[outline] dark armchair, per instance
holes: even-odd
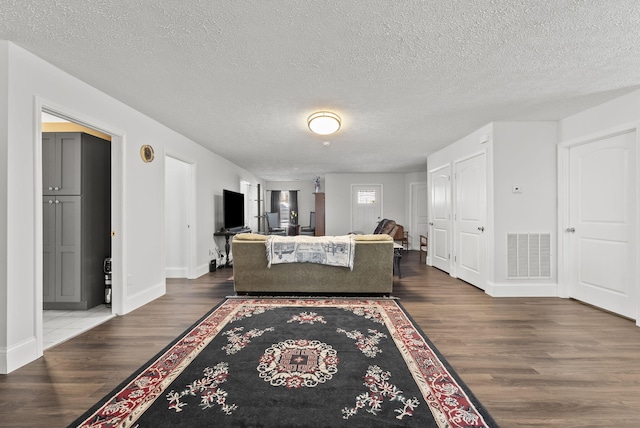
[[[403,228],[400,224],[399,226],[394,220],[384,219],[379,222],[379,223],[375,230],[374,230],[373,234],[387,234],[396,240],[396,236],[403,236]]]
[[[395,241],[401,240],[404,236],[404,229],[402,225],[398,225],[394,220],[384,219],[380,221],[373,234],[388,234],[394,239],[394,254],[393,265],[394,273],[397,273],[399,278],[401,277],[400,263],[402,256],[403,245],[397,244]]]
[[[315,212],[310,212],[310,225],[301,227],[300,232],[301,235],[309,235],[314,236],[315,234],[315,221],[316,217]]]
[[[268,225],[268,234],[273,235],[286,235],[286,231],[284,227],[280,227],[278,217],[278,213],[274,212],[272,213],[268,212],[266,213]]]

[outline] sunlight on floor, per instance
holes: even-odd
[[[111,313],[111,308],[104,305],[100,305],[86,311],[64,310],[43,310],[43,334],[44,338],[43,345],[45,350],[80,334],[116,316]]]

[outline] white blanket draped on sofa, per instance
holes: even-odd
[[[347,267],[353,270],[353,266],[355,247],[355,240],[354,235],[317,237],[313,236],[284,236],[270,235],[266,242],[266,253],[269,267],[273,264],[303,262],[317,263],[334,266]]]

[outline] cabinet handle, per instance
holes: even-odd
[[[55,204],[59,204],[61,202],[59,200],[55,200]]]
[[[58,186],[55,186],[53,190],[57,190],[56,191],[60,190]]]
[[[53,188],[54,187],[50,186],[49,185],[48,190],[52,191],[50,190],[53,190]]]
[[[53,200],[48,200],[49,205],[50,204],[53,204]]]

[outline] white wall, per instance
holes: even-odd
[[[0,107],[0,163],[7,166],[6,175],[0,178],[0,239],[6,232],[6,246],[0,247],[0,306],[0,373],[5,373],[42,356],[41,306],[42,282],[42,225],[40,153],[41,143],[38,133],[40,118],[39,104],[114,135],[115,152],[120,147],[121,173],[114,180],[122,182],[122,224],[113,241],[123,248],[123,259],[118,263],[114,260],[114,307],[122,315],[164,294],[165,287],[163,251],[164,171],[162,159],[167,153],[194,164],[196,169],[196,261],[198,273],[208,272],[209,250],[215,247],[213,236],[215,225],[215,199],[221,195],[223,187],[238,191],[240,180],[258,184],[258,178],[179,134],[49,64],[10,42],[0,41],[0,95],[7,92],[7,104]],[[143,163],[138,152],[143,144],[151,144],[157,154],[153,163]],[[122,278],[120,289],[116,289],[116,276]]]
[[[382,195],[383,209],[382,207],[383,218],[391,219],[404,226],[408,220],[405,209],[406,205],[405,197],[406,197],[405,174],[325,174],[325,201],[326,235],[343,235],[351,232],[351,189],[353,185],[370,184],[381,184],[383,188]]]
[[[432,171],[449,164],[457,160],[465,158],[483,151],[487,150],[491,143],[481,143],[480,141],[485,139],[485,135],[490,139],[492,138],[493,124],[488,124],[468,135],[450,144],[438,151],[428,156],[428,170]]]
[[[552,246],[556,241],[557,210],[556,161],[557,122],[496,122],[485,126],[428,157],[429,171],[450,165],[457,161],[485,151],[487,159],[487,224],[485,233],[487,262],[485,291],[489,294],[507,296],[530,295],[557,295],[555,270],[551,279],[530,279],[506,280],[506,262],[507,258],[506,237],[507,232],[552,232]],[[512,185],[522,186],[523,191],[519,194],[512,193]]]
[[[557,279],[555,268],[557,233],[557,202],[556,151],[558,123],[554,121],[546,122],[497,122],[493,124],[493,184],[493,266],[493,295],[557,295],[556,285]],[[507,251],[506,242],[507,233],[551,233],[552,251],[552,277],[548,279],[506,279]],[[513,186],[519,186],[522,193],[512,193]]]
[[[559,141],[563,142],[592,135],[597,133],[601,134],[615,127],[636,122],[640,120],[640,89],[628,94],[566,118],[560,121],[559,126]]]

